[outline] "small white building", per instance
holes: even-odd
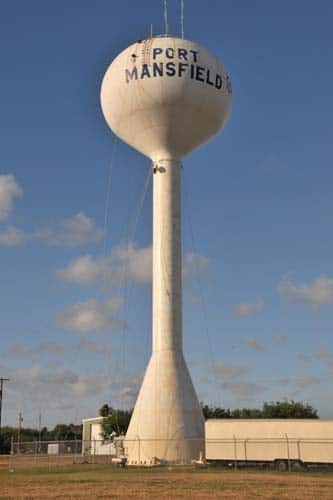
[[[83,419],[82,449],[82,453],[88,455],[106,455],[114,457],[120,457],[123,453],[123,442],[124,436],[111,435],[110,438],[105,440],[103,436],[102,428],[103,416],[98,417]]]

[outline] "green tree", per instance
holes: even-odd
[[[307,403],[292,401],[272,402],[264,402],[262,409],[250,408],[240,408],[232,410],[219,407],[212,407],[206,404],[201,403],[203,413],[205,419],[212,418],[233,418],[235,419],[242,418],[246,419],[253,418],[319,418],[317,410]]]
[[[54,428],[49,434],[53,435],[51,440],[61,441],[62,440],[70,440],[81,439],[82,437],[82,426],[80,425],[68,424],[70,425],[62,424],[57,424]]]
[[[273,402],[267,403],[269,402],[264,403],[262,411],[262,418],[307,418],[314,419],[319,418],[317,410],[307,403],[299,402],[292,401]]]
[[[126,434],[129,425],[133,410],[112,410],[110,414],[103,419],[102,426],[102,431],[103,439],[107,439],[114,431],[118,435],[122,434]]]
[[[104,404],[99,410],[99,415],[105,417],[107,417],[113,410],[108,404]]]
[[[218,407],[210,407],[209,405],[201,403],[201,406],[203,413],[205,419],[212,418],[231,418],[231,414],[230,409],[226,409]]]
[[[0,438],[0,454],[9,454],[11,449],[11,434],[12,436],[10,429],[6,427],[5,427],[1,429]]]

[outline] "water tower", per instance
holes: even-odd
[[[153,176],[153,298],[152,313],[153,333],[151,358],[146,370],[125,441],[129,464],[151,464],[161,461],[168,463],[188,463],[204,452],[204,418],[183,355],[182,326],[182,269],[181,246],[181,159],[197,147],[206,142],[223,127],[229,115],[232,98],[231,83],[222,63],[203,48],[190,41],[169,36],[161,36],[138,41],[119,54],[107,70],[102,84],[101,95],[101,104],[106,121],[116,135],[152,160]]]

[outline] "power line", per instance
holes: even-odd
[[[5,378],[1,377],[0,380],[0,431],[1,429],[2,410],[2,403],[4,391],[4,383],[10,381],[10,379],[9,378]]]

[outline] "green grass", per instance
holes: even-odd
[[[174,467],[167,466],[159,467],[131,467],[121,468],[110,465],[89,464],[79,465],[39,466],[35,466],[19,468],[14,467],[12,468],[0,470],[0,478],[4,478],[12,475],[29,476],[35,476],[66,475],[86,473],[89,477],[93,474],[102,475],[106,474],[109,476],[119,476],[123,478],[127,476],[147,475],[152,476],[155,474],[182,474],[184,473],[198,475],[204,475],[207,473],[219,473],[231,472],[235,475],[245,473],[251,475],[256,475],[259,473],[264,475],[273,473],[281,475],[302,475],[318,477],[319,476],[333,476],[333,470],[327,469],[314,470],[316,469],[287,473],[283,472],[279,473],[273,470],[267,469],[260,470],[251,468],[250,470],[242,468],[236,470],[227,468],[217,467],[174,466]]]

